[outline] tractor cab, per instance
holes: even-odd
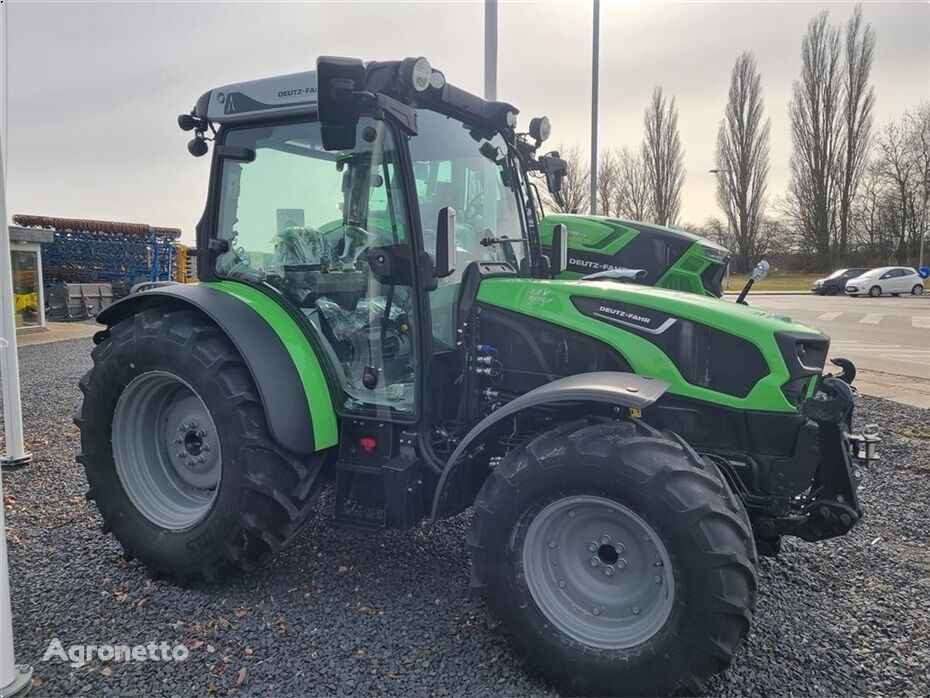
[[[515,132],[517,108],[503,102],[488,102],[452,86],[423,59],[376,63],[320,58],[317,71],[226,86],[203,94],[192,113],[179,118],[182,127],[194,130],[191,153],[203,153],[210,130],[215,144],[209,202],[198,228],[199,278],[205,282],[238,281],[281,295],[302,321],[311,325],[327,364],[330,383],[344,396],[340,407],[348,413],[407,421],[418,419],[417,396],[425,369],[459,347],[457,321],[467,293],[477,292],[474,281],[466,292],[462,285],[475,274],[535,277],[552,275],[548,259],[541,254],[538,234],[540,201],[527,172],[543,172],[555,197],[565,163],[554,154],[537,157],[535,152],[548,132],[546,119],[533,119],[530,135]]]

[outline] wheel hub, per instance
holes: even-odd
[[[222,459],[217,430],[210,414],[201,398],[189,384],[176,375],[163,371],[151,371],[139,375],[128,384],[118,400],[113,420],[113,452],[116,469],[124,489],[131,502],[149,520],[164,528],[178,530],[189,527],[204,517],[212,505],[221,479]]]
[[[526,583],[538,608],[554,626],[574,639],[590,646],[611,649],[630,648],[645,642],[659,631],[670,614],[674,599],[674,576],[666,548],[652,527],[628,507],[609,499],[588,495],[572,495],[552,502],[537,513],[527,528],[522,557]]]

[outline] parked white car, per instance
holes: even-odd
[[[877,297],[887,293],[897,297],[904,293],[915,295],[921,295],[924,291],[924,283],[914,268],[898,267],[880,267],[868,271],[860,276],[847,281],[845,290],[848,295],[857,296],[866,294],[872,297]]]

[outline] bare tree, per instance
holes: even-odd
[[[841,260],[845,259],[849,243],[853,204],[866,162],[868,147],[871,131],[875,98],[874,90],[869,81],[874,52],[875,36],[870,24],[863,25],[862,6],[858,4],[846,26],[845,39],[845,71],[843,84],[842,111],[843,126],[842,169],[840,174],[838,224],[839,228],[838,253]]]
[[[832,261],[832,245],[836,224],[836,196],[840,174],[841,112],[840,90],[842,82],[839,33],[828,24],[828,16],[825,10],[813,18],[802,41],[802,66],[800,79],[794,82],[792,98],[789,107],[793,148],[790,164],[789,209],[799,245],[813,253],[820,268],[829,268]]]
[[[850,240],[850,244],[856,243],[867,259],[878,259],[888,254],[890,237],[894,234],[894,214],[891,209],[894,191],[882,171],[882,167],[877,160],[872,160],[865,168],[857,195],[854,201],[852,228],[855,232],[855,238]]]
[[[605,149],[599,154],[597,176],[597,214],[604,216],[610,216],[615,214],[615,203],[616,199],[615,192],[618,185],[618,158],[612,149]]]
[[[658,225],[672,225],[677,221],[681,203],[681,194],[685,173],[683,165],[683,155],[678,128],[678,112],[674,97],[667,99],[661,86],[656,86],[651,101],[644,114],[645,138],[643,145],[643,157],[650,182],[652,198],[652,212]]]
[[[930,229],[930,174],[930,103],[925,103],[906,116],[910,135],[911,147],[917,168],[919,189],[918,200],[918,209],[922,214],[920,235],[918,242],[923,240]],[[918,262],[922,264],[925,260],[921,257]],[[918,254],[923,250],[919,249]]]
[[[618,180],[614,195],[614,209],[617,216],[635,221],[647,221],[652,218],[651,209],[652,197],[649,176],[641,152],[635,152],[624,146],[617,158]]]
[[[550,202],[554,209],[564,213],[572,213],[588,210],[589,194],[589,182],[590,172],[587,160],[576,143],[568,147],[560,145],[558,151],[567,164],[566,174],[562,182],[561,192],[564,204],[560,206],[554,201]]]
[[[764,208],[769,167],[769,143],[770,121],[763,118],[764,102],[762,96],[760,78],[752,52],[744,52],[737,59],[732,70],[728,102],[725,109],[725,116],[719,128],[716,151],[717,169],[717,200],[729,221],[735,245],[735,271],[748,272],[755,260],[762,254],[765,241],[759,240],[763,231],[760,225]]]
[[[910,138],[905,125],[897,122],[891,122],[883,129],[876,142],[876,167],[891,189],[889,204],[890,210],[889,222],[895,236],[900,238],[903,249],[899,248],[900,257],[906,259],[909,239],[908,233],[915,230],[915,222],[911,219],[915,211],[914,200],[920,174],[911,147],[913,142]]]

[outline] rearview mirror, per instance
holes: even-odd
[[[564,200],[561,194],[562,182],[565,176],[567,169],[567,162],[559,156],[557,151],[538,157],[539,169],[545,176],[548,190],[553,199],[560,207],[564,207]]]
[[[356,128],[359,118],[359,111],[355,96],[355,91],[363,89],[365,80],[365,68],[363,62],[358,59],[320,56],[317,60],[317,95],[322,144],[325,150],[349,150],[355,148],[356,136]]]
[[[436,232],[436,244],[434,270],[434,277],[438,279],[450,276],[455,270],[456,259],[455,254],[456,249],[455,226],[455,210],[448,206],[443,208],[439,211]]]
[[[568,234],[567,227],[563,224],[558,224],[554,226],[551,247],[549,265],[551,277],[555,278],[567,269],[568,255]]]
[[[763,280],[767,276],[770,266],[768,262],[762,259],[754,268],[751,274],[751,278],[756,282]]]

